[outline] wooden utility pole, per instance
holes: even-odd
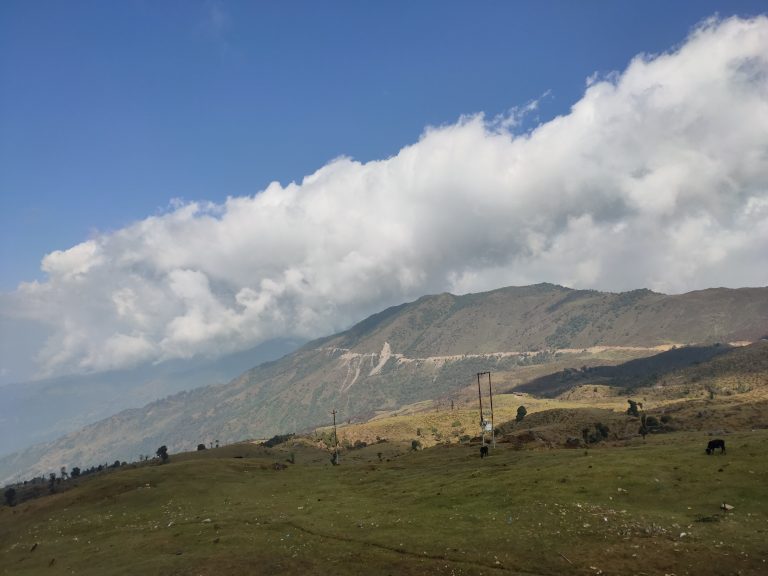
[[[483,424],[484,420],[483,412],[482,399],[480,383],[480,379],[481,373],[477,373],[478,395],[479,399],[480,421],[481,425]]]
[[[482,434],[482,442],[485,443],[485,423],[482,406],[482,400],[480,380],[481,376],[488,375],[490,408],[491,418],[492,444],[495,448],[495,437],[494,418],[492,394],[491,375],[491,371],[486,371],[477,373],[478,393],[479,397]]]
[[[482,402],[482,396],[481,392],[480,379],[481,373],[477,373],[478,394],[479,400],[480,419],[481,433],[481,443],[484,447],[485,443],[485,431],[484,427],[485,423],[484,418]]]
[[[490,400],[491,418],[492,440],[492,445],[495,449],[495,431],[494,418],[493,401],[492,392],[491,377],[491,373],[492,372],[488,371],[489,394]]]
[[[335,408],[332,412],[333,417],[334,437],[334,462],[339,465],[338,445],[338,441],[336,421],[336,411]]]

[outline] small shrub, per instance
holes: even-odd
[[[660,417],[660,421],[664,424],[668,424],[671,420],[672,419],[670,415],[665,414]]]
[[[462,424],[460,420],[456,420],[450,425],[455,428],[457,427],[460,427]]]
[[[169,458],[167,446],[163,445],[157,449],[156,454],[161,459],[163,463],[167,462]]]
[[[599,422],[594,425],[595,430],[593,433],[590,428],[586,428],[582,429],[582,435],[584,440],[587,444],[600,442],[602,440],[608,437],[609,433],[609,427]]]
[[[527,413],[527,409],[522,405],[518,407],[516,415],[516,421],[518,422],[522,422],[525,417]]]
[[[418,440],[412,440],[411,445],[411,450],[416,451],[420,449],[421,449],[422,446],[420,441]]]
[[[206,449],[206,447],[204,443],[201,443],[197,445],[197,451],[207,450]]]

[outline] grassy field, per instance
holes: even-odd
[[[409,442],[387,442],[344,453],[341,466],[330,466],[327,452],[291,442],[269,450],[249,443],[171,457],[170,464],[128,467],[79,481],[78,487],[12,507],[0,506],[0,575],[64,574],[223,575],[248,574],[538,574],[755,575],[768,573],[768,429],[728,434],[728,455],[705,456],[706,434],[689,432],[658,435],[617,445],[585,449],[514,450],[510,444],[500,444],[482,461],[475,446],[455,444],[411,452]],[[724,502],[735,507],[728,513],[719,508]],[[275,470],[274,463],[288,464],[286,469]],[[293,453],[295,464],[285,462]]]

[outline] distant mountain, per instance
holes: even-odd
[[[471,383],[477,371],[510,372],[532,364],[546,364],[558,353],[575,353],[604,347],[635,348],[638,355],[659,352],[653,347],[757,340],[768,333],[768,288],[712,289],[671,296],[640,290],[619,294],[570,289],[545,283],[533,286],[506,288],[482,294],[429,296],[373,315],[345,332],[314,341],[280,360],[258,366],[225,385],[212,386],[181,393],[134,410],[128,410],[54,441],[0,460],[0,478],[56,470],[60,465],[81,466],[116,460],[134,460],[141,454],[151,454],[163,443],[173,452],[216,440],[226,442],[300,430],[328,423],[333,407],[345,419],[358,419],[421,400],[443,397]]]
[[[215,359],[195,358],[188,360],[175,360],[134,369],[64,377],[5,385],[0,390],[0,455],[8,454],[38,443],[48,441],[129,408],[138,408],[158,399],[202,386],[225,383],[255,365],[279,358],[297,349],[303,342],[286,339],[276,339],[264,343],[254,348]]]

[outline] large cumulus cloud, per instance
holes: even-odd
[[[623,72],[589,80],[584,95],[569,112],[523,134],[514,133],[515,119],[464,118],[452,125],[428,129],[419,141],[386,160],[364,163],[341,157],[296,184],[274,184],[250,197],[229,198],[223,205],[187,204],[43,258],[42,266],[48,277],[44,282],[24,284],[3,299],[3,312],[48,323],[53,334],[39,356],[42,372],[97,371],[151,361],[239,350],[275,336],[316,336],[333,331],[393,303],[438,291],[469,292],[506,285],[551,281],[571,286],[618,290],[645,287],[672,293],[709,286],[768,285],[768,19],[706,21],[678,48],[666,54],[637,56]]]

